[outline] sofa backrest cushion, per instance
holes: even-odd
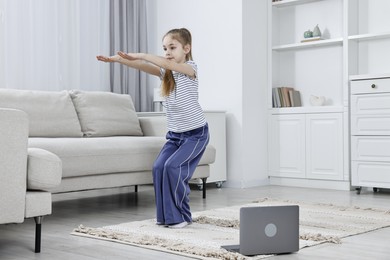
[[[88,91],[72,90],[70,93],[79,118],[82,130],[84,136],[91,137],[118,136],[139,136],[143,134],[133,103],[131,96],[126,94],[118,94],[109,92],[95,91]]]
[[[0,89],[0,107],[19,109],[24,111],[28,114],[29,124],[29,137],[81,137],[82,135],[81,128],[74,106],[67,90],[58,92],[27,90],[5,89]]]

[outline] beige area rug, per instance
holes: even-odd
[[[261,255],[253,257],[247,257],[221,249],[221,245],[238,244],[239,232],[239,208],[249,206],[294,205],[300,205],[300,249],[322,243],[342,243],[342,238],[363,233],[390,226],[390,210],[385,210],[369,208],[346,207],[329,204],[311,204],[277,199],[263,198],[244,205],[223,208],[193,213],[194,223],[182,229],[172,229],[155,225],[155,219],[144,220],[97,228],[85,227],[81,225],[72,232],[72,235],[83,236],[117,242],[196,258],[201,259],[258,259],[270,257],[266,255]]]

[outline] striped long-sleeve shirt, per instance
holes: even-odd
[[[197,66],[194,61],[186,61],[187,64],[191,65],[195,72],[196,78],[191,78],[187,75],[177,72],[173,72],[175,83],[175,88],[166,99],[166,105],[168,128],[169,131],[180,133],[192,130],[204,126],[206,122],[203,111],[198,101],[198,83]],[[161,79],[166,71],[161,68]]]

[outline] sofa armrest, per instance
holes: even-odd
[[[165,136],[167,132],[167,124],[166,117],[164,116],[140,116],[138,117],[144,136]]]
[[[28,148],[27,188],[29,190],[40,190],[47,191],[60,185],[62,176],[62,161],[58,156],[51,152],[38,148]]]
[[[20,223],[24,221],[25,212],[26,180],[27,152],[28,136],[28,117],[26,113],[20,110],[0,108],[0,213],[0,224],[5,223]]]

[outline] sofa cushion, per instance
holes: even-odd
[[[60,158],[56,155],[48,151],[42,149],[36,148],[28,148],[27,175],[27,190],[44,190],[46,191],[52,188],[56,187],[60,184],[62,176],[62,164]]]
[[[143,135],[133,103],[130,95],[110,93],[112,92],[87,91],[73,90],[70,93],[79,118],[82,130],[85,136],[92,137],[117,136],[138,136]]]
[[[71,99],[67,91],[56,92],[23,90],[7,89],[0,89],[0,107],[19,109],[24,111],[28,114],[29,120],[29,136],[38,137],[81,137],[82,135],[80,124],[74,107]]]
[[[124,172],[143,171],[151,171],[155,160],[166,141],[165,137],[160,137],[152,136],[146,137],[121,136],[119,137],[105,137],[83,138],[29,138],[29,147],[38,147],[53,152],[61,158],[63,166],[63,178],[70,177]],[[215,148],[209,145],[200,162],[200,165],[212,163],[215,159]]]

